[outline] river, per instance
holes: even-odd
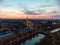
[[[32,38],[25,41],[19,44],[22,45],[35,45],[36,43],[41,41],[45,36],[46,35],[40,34],[39,34],[34,37],[32,37]]]

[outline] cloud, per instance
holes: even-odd
[[[23,17],[23,19],[27,17],[27,16],[32,19],[53,19],[57,18],[55,19],[60,18],[60,16],[58,14],[59,10],[60,11],[57,7],[57,6],[46,7],[38,8],[25,8],[27,9],[23,8],[24,9],[14,7],[10,7],[2,6],[0,4],[0,18],[12,18],[16,19],[14,18],[18,19],[22,19]]]
[[[0,13],[3,12],[8,12],[6,13],[10,12],[14,13],[15,12],[16,13],[21,12],[22,9],[21,8],[11,7],[7,7],[0,5]]]
[[[26,14],[33,15],[41,14],[39,12],[29,11],[31,10],[27,10],[23,12]]]
[[[45,10],[42,10],[38,8],[39,9],[25,9],[22,11],[26,14],[31,15],[39,15],[45,12]]]
[[[36,15],[46,13],[58,13],[59,9],[58,6],[53,6],[49,7],[45,7],[35,8],[26,8],[22,11],[26,14],[33,15]]]
[[[52,15],[52,19],[60,19],[60,15]]]

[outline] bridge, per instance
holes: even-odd
[[[49,32],[54,33],[60,31],[60,28],[56,28],[58,29],[55,29]]]
[[[60,28],[56,28],[58,29],[54,29],[50,31],[49,30],[47,31],[40,31],[40,33],[44,35],[48,35],[52,33],[54,33],[60,31]]]

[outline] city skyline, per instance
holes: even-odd
[[[60,10],[59,6],[60,8],[59,0],[58,1],[56,0],[0,0],[0,18],[11,19],[25,19],[27,16],[31,19],[60,19],[60,11],[58,10]]]

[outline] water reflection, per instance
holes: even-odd
[[[46,36],[42,34],[39,34],[35,36],[21,43],[20,45],[35,45],[35,43],[39,42],[41,40]]]

